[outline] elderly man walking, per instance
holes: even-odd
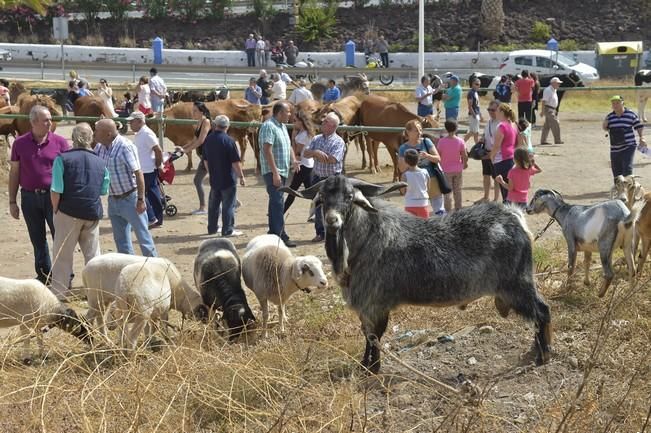
[[[550,82],[550,85],[544,89],[542,99],[542,109],[540,115],[545,119],[541,134],[541,145],[548,145],[547,139],[550,129],[553,135],[555,144],[564,144],[561,140],[561,134],[557,110],[559,101],[558,99],[557,90],[562,82],[558,77],[553,77]]]
[[[234,230],[234,222],[236,202],[236,176],[241,186],[245,185],[240,156],[235,141],[227,133],[230,123],[229,117],[220,114],[214,120],[214,132],[208,136],[203,146],[203,162],[209,174],[211,188],[208,209],[208,234],[216,234],[218,230],[218,214],[221,205],[222,213],[222,235],[228,237],[243,235],[241,231]]]
[[[284,205],[283,193],[277,189],[284,186],[289,175],[290,169],[297,173],[299,167],[298,162],[294,157],[291,147],[291,141],[285,125],[289,120],[291,115],[290,106],[285,102],[277,102],[273,107],[272,116],[269,120],[265,121],[260,129],[258,142],[262,144],[262,151],[260,156],[261,170],[264,179],[269,200],[268,207],[268,218],[269,234],[277,234],[288,247],[296,247],[295,243],[290,240],[284,228],[284,217],[283,213]]]
[[[321,128],[322,133],[314,137],[305,151],[304,156],[308,158],[314,158],[315,164],[313,170],[313,184],[327,178],[341,173],[343,168],[345,149],[345,144],[343,140],[335,131],[339,125],[339,117],[334,113],[330,112],[325,117],[322,123]],[[315,210],[315,225],[316,235],[311,242],[320,242],[324,240],[325,236],[321,206],[318,206]]]
[[[127,139],[119,135],[115,123],[109,119],[103,119],[97,122],[95,132],[95,140],[98,144],[95,149],[95,153],[104,160],[108,168],[111,181],[108,202],[108,211],[113,231],[113,236],[118,252],[128,254],[134,254],[131,236],[131,227],[134,230],[143,256],[155,257],[157,254],[153,239],[148,229],[145,198],[145,184],[135,145]]]
[[[12,218],[19,219],[21,209],[22,211],[34,252],[36,277],[41,283],[47,284],[51,270],[51,261],[46,236],[46,222],[53,236],[55,232],[53,220],[52,206],[49,194],[52,180],[52,168],[55,158],[69,148],[67,140],[63,137],[51,132],[52,120],[51,114],[45,106],[36,105],[31,110],[29,116],[31,127],[31,131],[17,138],[13,143],[10,160],[9,192],[9,208]],[[20,211],[17,202],[17,196],[19,185],[21,189]]]
[[[159,76],[156,68],[152,67],[150,70],[150,76],[149,85],[151,93],[151,101],[152,109],[154,113],[163,113],[165,99],[167,92],[167,87],[163,79]]]
[[[73,148],[61,154],[54,160],[50,193],[55,231],[53,244],[54,258],[52,273],[51,289],[59,299],[66,300],[69,293],[69,283],[73,268],[73,258],[76,245],[79,244],[86,263],[100,253],[99,234],[99,222],[104,214],[100,196],[108,194],[109,182],[109,174],[104,161],[92,152],[93,138],[93,131],[87,123],[79,123],[72,131]]]

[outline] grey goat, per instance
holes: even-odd
[[[612,200],[592,205],[574,205],[566,203],[558,191],[543,189],[539,189],[535,193],[527,208],[527,213],[532,214],[546,212],[559,223],[567,243],[568,251],[568,282],[571,288],[571,278],[574,274],[577,251],[584,251],[584,285],[590,285],[589,272],[592,252],[599,252],[604,276],[604,281],[599,293],[599,298],[604,296],[614,277],[612,266],[612,254],[615,248],[623,248],[631,283],[635,275],[635,267],[632,250],[633,246],[633,225],[635,217],[621,200]]]
[[[299,193],[286,187],[280,189],[298,197],[316,200],[322,207],[326,232],[325,247],[345,301],[359,316],[367,344],[361,364],[375,374],[380,370],[379,341],[386,329],[390,312],[400,305],[449,306],[463,306],[483,296],[494,296],[498,312],[505,318],[511,309],[525,318],[534,321],[537,327],[535,341],[536,363],[547,362],[552,334],[549,308],[537,291],[534,283],[531,236],[520,210],[496,204],[484,204],[463,209],[447,217],[427,220],[412,216],[382,200],[372,198],[406,186],[402,182],[385,187],[338,175],[331,177]]]

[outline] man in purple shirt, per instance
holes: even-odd
[[[249,36],[245,42],[245,51],[247,55],[247,67],[255,67],[256,40],[253,34],[249,34]]]
[[[47,284],[51,270],[51,263],[46,236],[46,222],[54,236],[53,212],[50,197],[50,190],[52,178],[52,169],[55,158],[70,147],[65,138],[51,132],[52,120],[51,114],[45,106],[36,105],[31,110],[29,115],[31,127],[31,131],[17,138],[12,147],[10,162],[9,193],[10,214],[13,218],[18,219],[22,210],[35,256],[35,268],[38,281]],[[17,196],[19,185],[21,189],[20,210],[17,203]]]

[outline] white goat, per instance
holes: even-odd
[[[181,312],[184,317],[188,315],[198,320],[207,320],[209,310],[204,304],[200,293],[183,279],[179,271],[169,260],[161,258],[151,258],[118,253],[109,253],[91,259],[85,267],[82,274],[83,281],[86,292],[89,308],[86,318],[91,325],[96,318],[100,330],[106,337],[107,331],[104,321],[104,311],[107,305],[114,301],[116,296],[116,286],[120,273],[125,266],[135,263],[142,263],[150,261],[164,265],[168,270],[167,276],[169,280],[172,293],[171,307]]]
[[[40,329],[45,326],[57,326],[86,342],[90,343],[90,336],[88,330],[80,320],[75,312],[64,304],[44,285],[36,279],[20,280],[0,277],[0,329],[20,325],[20,336],[32,332],[36,334],[39,347],[39,356],[43,356],[43,338]],[[27,353],[30,339],[25,338],[23,359],[28,360]]]
[[[124,267],[120,273],[116,290],[116,298],[107,311],[107,316],[111,316],[117,323],[121,346],[128,349],[135,349],[138,337],[144,328],[147,327],[146,334],[147,342],[150,338],[154,328],[158,328],[158,321],[167,321],[169,310],[171,306],[171,289],[168,277],[169,271],[167,264],[159,261],[148,261],[141,263],[133,263]]]
[[[278,305],[280,331],[284,333],[284,323],[287,319],[285,308],[287,300],[294,292],[301,290],[309,293],[309,287],[326,288],[328,282],[323,270],[322,262],[316,256],[308,256],[294,257],[279,237],[275,235],[261,235],[251,240],[248,245],[242,261],[242,275],[247,287],[253,291],[258,299],[262,308],[263,332],[265,338],[268,334],[267,324],[269,315],[268,300]]]

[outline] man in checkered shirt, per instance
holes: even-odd
[[[325,117],[321,126],[322,133],[314,137],[307,148],[304,152],[305,158],[314,158],[315,162],[313,170],[313,184],[323,180],[334,175],[341,174],[343,169],[345,150],[345,144],[343,140],[335,131],[339,125],[339,117],[334,113],[330,111]],[[315,209],[315,225],[316,235],[311,242],[320,242],[324,240],[325,234],[321,205]]]
[[[130,230],[134,230],[143,256],[156,257],[157,253],[152,236],[148,229],[148,221],[144,198],[145,190],[144,177],[139,162],[135,145],[127,139],[119,135],[115,123],[110,119],[103,119],[97,122],[95,130],[95,140],[98,144],[95,148],[95,153],[106,162],[110,177],[110,185],[108,203],[108,212],[111,222],[114,240],[119,253],[134,254]]]

